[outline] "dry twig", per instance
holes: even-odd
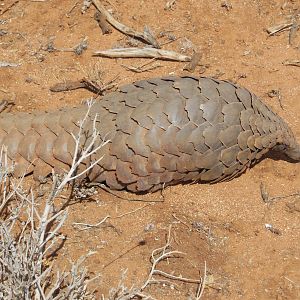
[[[155,69],[160,67],[162,66],[158,64],[152,65],[150,65],[156,61],[156,59],[154,58],[149,62],[147,62],[141,65],[134,67],[136,66],[129,66],[122,64],[120,65],[123,67],[127,70],[130,71],[137,73],[147,72]]]
[[[170,225],[167,238],[167,243],[162,247],[156,249],[152,251],[151,258],[151,260],[152,266],[147,279],[140,289],[142,291],[148,286],[152,284],[165,283],[169,284],[171,283],[167,280],[162,279],[158,279],[153,276],[157,275],[168,279],[179,281],[191,283],[201,283],[201,280],[197,280],[171,274],[157,269],[159,263],[164,260],[170,258],[174,258],[178,256],[179,255],[184,255],[184,253],[176,250],[170,250],[171,242],[171,231],[172,227]]]
[[[292,22],[285,22],[277,25],[271,26],[266,29],[269,35],[270,36],[275,35],[275,34],[283,31],[290,30],[290,29],[294,23]]]
[[[110,24],[118,30],[126,35],[128,35],[141,40],[149,44],[154,46],[156,48],[160,48],[159,44],[158,43],[154,37],[150,32],[147,27],[145,28],[143,33],[139,32],[138,32],[127,26],[119,22],[115,19],[113,17],[105,8],[101,3],[99,0],[92,0],[92,1],[95,6],[99,11],[106,19]]]
[[[172,51],[159,49],[149,48],[119,48],[115,49],[111,49],[102,51],[98,51],[94,52],[94,55],[99,56],[113,58],[153,58],[165,60],[180,61],[184,61],[186,62],[191,61],[191,57]]]
[[[0,103],[0,113],[7,109],[9,107],[11,107],[15,105],[16,104],[12,101],[5,100],[1,100]]]
[[[4,15],[6,12],[7,12],[19,2],[19,0],[17,0],[15,1],[7,7],[5,8],[1,11],[0,12],[0,16]]]
[[[290,29],[289,34],[289,45],[293,45],[297,32],[299,28],[299,24],[296,22],[294,22]]]
[[[105,91],[113,88],[117,85],[114,83],[115,79],[104,85],[100,86],[96,81],[87,79],[88,78],[84,78],[78,81],[67,81],[60,83],[54,85],[54,86],[50,87],[50,91],[53,92],[60,92],[69,91],[77,89],[82,88],[86,89],[98,95],[102,95]]]
[[[108,214],[107,216],[102,219],[102,220],[95,224],[82,223],[78,222],[73,222],[73,226],[78,228],[83,231],[84,230],[90,229],[93,228],[97,228],[105,223],[108,218],[110,218],[110,217]]]
[[[170,225],[167,237],[167,241],[165,245],[152,251],[151,258],[151,263],[152,265],[147,278],[143,284],[139,287],[132,286],[130,289],[126,288],[123,284],[127,270],[124,272],[117,288],[114,288],[110,290],[109,296],[108,300],[114,300],[137,299],[155,299],[150,295],[145,294],[146,288],[153,284],[161,284],[174,285],[174,281],[181,281],[179,282],[198,284],[195,300],[199,300],[202,296],[204,291],[207,271],[206,268],[206,261],[204,267],[204,277],[197,280],[183,277],[180,275],[174,275],[163,271],[158,268],[159,263],[165,260],[178,257],[178,255],[183,255],[184,253],[174,250],[175,251],[170,250],[171,244],[171,227]],[[122,254],[112,261],[114,261],[122,256],[140,245],[140,241],[139,243]],[[111,262],[107,265],[109,265],[113,262]]]
[[[0,68],[3,67],[18,67],[22,64],[8,62],[2,61],[0,61]]]
[[[284,110],[282,103],[282,99],[281,92],[280,90],[276,90],[274,89],[268,92],[268,96],[271,98],[276,97],[278,100],[279,104],[282,110],[283,108]]]
[[[88,46],[87,37],[84,37],[80,42],[80,43],[76,45],[72,48],[56,48],[53,43],[53,40],[50,41],[46,46],[44,50],[48,52],[72,52],[76,54],[76,55],[80,55],[86,50]]]
[[[261,182],[260,186],[260,190],[262,199],[266,204],[270,204],[275,202],[276,201],[284,199],[291,197],[300,196],[300,192],[292,193],[287,195],[281,196],[276,196],[270,197],[269,193],[268,193],[266,188],[264,184]]]
[[[83,14],[88,10],[92,3],[92,0],[84,0],[83,3],[83,4],[81,8],[81,13]]]
[[[286,66],[293,66],[300,67],[300,60],[285,60],[282,64]]]
[[[194,72],[196,67],[197,67],[199,63],[202,56],[200,53],[196,52],[195,51],[191,58],[191,60],[184,68],[184,70],[186,70],[190,72]]]
[[[101,29],[103,35],[108,34],[109,34],[113,31],[112,30],[105,18],[101,12],[97,10],[94,15],[94,19],[96,20],[98,24]]]
[[[175,4],[176,0],[171,0],[167,1],[167,2],[164,8],[166,10],[171,10]]]

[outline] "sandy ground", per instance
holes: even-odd
[[[146,281],[151,265],[149,258],[153,250],[164,245],[171,224],[172,249],[182,251],[186,255],[160,263],[159,268],[176,275],[196,279],[204,275],[205,262],[207,282],[202,299],[296,299],[300,297],[300,271],[299,192],[300,178],[299,165],[282,160],[271,154],[240,177],[229,182],[212,185],[190,185],[167,188],[161,197],[160,193],[145,196],[141,201],[124,201],[100,189],[90,200],[75,204],[69,208],[69,217],[63,231],[67,238],[65,245],[58,253],[57,260],[61,266],[68,265],[68,258],[75,259],[91,251],[95,253],[85,262],[91,275],[100,273],[101,277],[94,283],[99,295],[107,295],[111,288],[117,286],[123,271],[127,269],[125,284],[140,286]],[[299,15],[300,5],[298,1],[240,0],[219,1],[201,0],[176,0],[171,10],[165,10],[166,0],[110,0],[106,5],[121,22],[141,31],[147,24],[162,43],[175,38],[173,42],[166,44],[164,48],[188,54],[194,49],[202,54],[201,65],[196,68],[192,75],[213,76],[234,81],[248,88],[259,96],[290,124],[296,136],[300,139],[300,68],[296,66],[285,66],[283,61],[300,59],[300,32],[289,42],[289,30],[269,37],[265,28],[289,21]],[[84,89],[62,93],[53,93],[48,90],[53,84],[67,80],[76,80],[97,74],[104,83],[118,76],[117,84],[122,85],[139,79],[170,74],[183,74],[184,63],[161,61],[154,62],[161,66],[149,72],[135,73],[127,70],[121,65],[136,66],[146,63],[146,59],[112,59],[92,57],[93,51],[107,49],[118,46],[128,46],[136,43],[114,29],[110,35],[103,35],[93,17],[96,8],[91,7],[85,14],[81,14],[82,1],[69,0],[29,1],[0,0],[0,60],[21,64],[17,67],[0,68],[0,100],[6,99],[14,101],[13,111],[51,110],[64,106],[75,106],[94,95]],[[172,281],[172,285],[153,285],[145,290],[157,299],[185,299],[196,292],[197,284]],[[89,48],[79,56],[71,52],[49,52],[50,41],[56,49],[71,48],[79,43],[86,36]],[[260,183],[263,183],[271,197],[298,193],[298,196],[292,196],[267,204],[261,198]],[[111,216],[103,226],[83,231],[74,228],[73,223],[79,222],[95,224],[107,216]],[[283,110],[277,97],[268,97],[272,90],[280,92]],[[134,200],[137,196],[123,192],[122,197]],[[271,231],[266,229],[266,223],[273,226]]]

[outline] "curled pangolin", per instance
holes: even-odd
[[[101,140],[111,140],[95,154],[87,164],[104,156],[87,175],[89,181],[102,182],[112,189],[125,189],[135,192],[153,191],[161,188],[165,185],[195,181],[204,182],[214,182],[232,178],[239,174],[273,148],[278,148],[295,161],[300,161],[300,147],[286,123],[255,96],[246,89],[225,81],[208,78],[178,77],[165,77],[139,81],[122,87],[117,91],[104,96],[102,100],[92,106],[84,130],[87,137],[96,115],[96,126]],[[37,180],[50,174],[53,168],[57,171],[66,170],[71,164],[74,151],[74,140],[72,135],[78,132],[79,121],[83,119],[87,111],[86,105],[76,108],[64,109],[54,112],[5,114],[0,114],[0,144],[6,147],[9,160],[14,163],[14,176],[32,173]]]

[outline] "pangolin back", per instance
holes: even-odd
[[[106,95],[92,107],[84,129],[86,133],[91,132],[94,119],[101,141],[110,141],[93,155],[89,163],[103,157],[86,176],[91,181],[104,183],[111,189],[125,189],[135,192],[153,191],[168,185],[189,182],[215,182],[235,177],[273,148],[279,148],[296,161],[300,161],[300,148],[287,124],[260,100],[246,89],[226,81],[209,78],[167,77],[144,80],[123,86],[117,91]],[[84,105],[76,108],[64,109],[55,112],[0,114],[0,144],[5,146],[10,161],[14,163],[14,176],[33,173],[35,179],[39,180],[50,174],[54,168],[58,173],[70,168],[74,152],[74,140],[72,135],[78,133],[79,121],[83,119],[88,108]]]

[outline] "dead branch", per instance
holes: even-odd
[[[17,4],[19,1],[20,0],[17,0],[15,1],[7,7],[8,8],[2,9],[4,10],[0,12],[0,16],[4,15],[4,14]]]
[[[88,10],[92,3],[92,0],[84,0],[83,3],[83,4],[81,8],[81,13],[83,14]]]
[[[279,32],[281,32],[285,30],[288,30],[293,26],[294,22],[284,22],[286,23],[282,23],[277,25],[271,26],[266,29],[269,35],[270,36],[271,36]]]
[[[105,17],[101,12],[97,10],[94,15],[94,18],[97,22],[101,30],[103,35],[112,33],[112,30],[107,21]]]
[[[300,196],[300,192],[297,192],[286,195],[280,196],[275,196],[271,197],[268,192],[265,185],[261,182],[260,187],[261,197],[263,201],[267,204],[270,204],[275,202],[276,201],[284,199],[291,197],[293,197]]]
[[[198,288],[196,292],[196,299],[194,300],[199,300],[202,296],[205,288],[207,277],[206,279],[207,275],[207,269],[206,260],[204,263],[204,274],[203,279],[201,276],[200,279],[201,283],[199,283]]]
[[[299,29],[299,24],[295,22],[294,22],[290,29],[289,34],[289,45],[293,45],[297,32]]]
[[[84,223],[76,222],[75,222],[72,224],[73,226],[79,228],[77,229],[84,231],[82,230],[87,230],[93,228],[97,228],[104,224],[109,217],[110,219],[110,217],[108,214],[107,216],[102,219],[102,220],[95,224]]]
[[[123,67],[127,70],[130,71],[137,73],[147,72],[160,67],[162,66],[160,64],[150,65],[150,64],[154,63],[156,59],[154,57],[151,61],[138,66],[129,66],[122,64],[120,65]]]
[[[164,8],[166,10],[171,10],[175,4],[176,0],[169,0],[166,4]]]
[[[19,67],[21,64],[14,63],[2,61],[0,61],[0,68],[3,67]]]
[[[94,52],[94,55],[99,56],[111,58],[153,58],[165,60],[177,61],[181,61],[186,62],[191,61],[191,57],[173,51],[160,49],[148,48],[144,47],[146,48],[123,48],[111,49],[102,51],[98,51]]]
[[[143,206],[136,209],[135,210],[124,213],[113,218],[116,219],[121,218],[128,215],[132,214],[145,208],[149,206],[151,204],[147,204]]]
[[[268,96],[271,98],[276,97],[278,100],[279,104],[282,110],[283,108],[284,110],[282,103],[282,99],[281,92],[280,90],[276,90],[274,89],[268,92]]]
[[[300,67],[300,60],[285,60],[282,64],[286,66],[293,66]]]
[[[53,92],[60,92],[69,91],[82,88],[86,89],[98,95],[102,95],[105,91],[111,89],[116,86],[116,85],[113,80],[108,83],[108,84],[100,86],[98,83],[92,80],[86,79],[88,78],[84,78],[78,81],[67,81],[60,83],[55,84],[54,86],[50,87],[50,91]]]
[[[80,43],[76,45],[72,48],[56,48],[54,45],[53,40],[52,40],[48,43],[44,49],[45,51],[50,52],[72,52],[76,54],[77,55],[81,55],[86,49],[87,51],[88,44],[87,37],[84,37],[80,42]]]
[[[115,28],[126,35],[128,35],[141,40],[147,43],[148,44],[152,45],[156,48],[160,48],[159,44],[153,36],[146,27],[143,33],[136,31],[129,27],[119,22],[115,19],[113,17],[105,8],[100,2],[99,0],[92,0],[93,4],[106,19],[108,23],[109,23]]]
[[[197,67],[202,56],[203,55],[197,52],[196,52],[192,55],[191,60],[184,68],[184,70],[186,70],[190,72],[194,72],[196,67]]]
[[[5,100],[1,100],[0,103],[0,113],[7,109],[9,107],[11,107],[15,105],[16,104],[12,101]]]

